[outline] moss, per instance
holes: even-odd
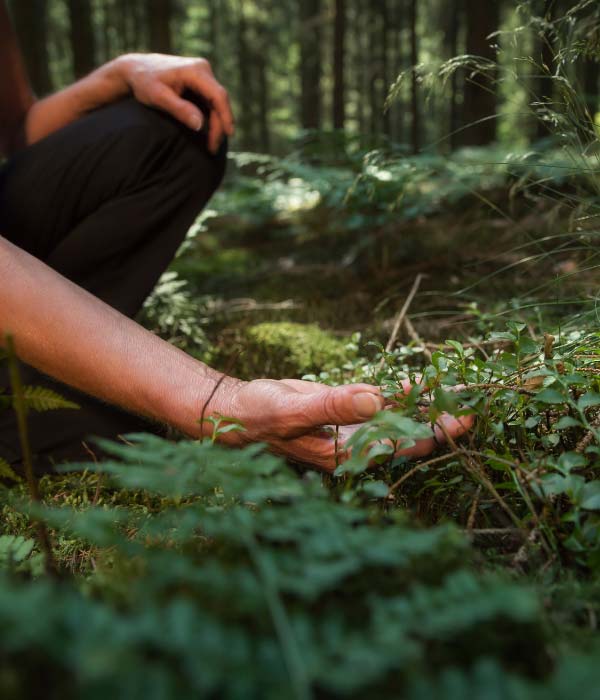
[[[305,324],[286,322],[267,322],[248,327],[244,332],[240,340],[241,353],[236,368],[238,375],[246,377],[268,376],[273,377],[295,377],[340,366],[355,356],[355,351],[349,343],[349,339],[340,339],[321,329],[315,324]]]

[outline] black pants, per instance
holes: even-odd
[[[225,143],[215,157],[208,152],[205,132],[193,132],[161,112],[146,108],[131,98],[95,111],[17,154],[0,169],[0,234],[131,318],[135,315],[177,250],[191,224],[221,182],[225,170],[226,150]],[[90,458],[81,442],[93,436],[114,438],[123,433],[152,429],[150,423],[81,393],[22,365],[23,381],[28,385],[49,387],[82,406],[79,411],[65,409],[42,413],[30,412],[28,421],[36,468],[40,473],[63,461]],[[0,410],[0,456],[17,466],[22,460],[14,414],[7,410]],[[0,367],[0,390],[9,391],[7,367]],[[77,342],[77,338],[64,338],[65,344]]]

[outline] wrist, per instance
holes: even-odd
[[[177,428],[187,435],[196,438],[212,435],[213,425],[206,419],[221,416],[238,420],[242,418],[236,408],[237,403],[236,398],[238,392],[247,382],[212,370],[202,365],[189,379],[185,386],[179,391],[174,391],[166,398],[163,413],[165,421]]]
[[[123,54],[105,64],[99,70],[103,72],[103,77],[111,84],[112,90],[117,97],[123,97],[131,92],[131,76],[134,69],[135,59],[135,54]]]

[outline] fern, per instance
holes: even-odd
[[[64,398],[49,388],[37,386],[24,386],[24,397],[27,408],[37,411],[42,412],[59,409],[79,409],[78,404]]]
[[[21,480],[19,476],[15,472],[10,465],[4,458],[0,457],[0,479],[7,479],[14,482],[17,482]]]

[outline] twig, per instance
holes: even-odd
[[[402,475],[399,480],[389,487],[389,494],[395,490],[403,483],[417,472],[423,468],[430,466],[430,465],[444,461],[456,455],[458,451],[454,451],[431,459],[425,462],[419,463],[409,470],[409,471]]]
[[[600,412],[592,422],[590,426],[591,429],[583,436],[577,444],[575,450],[578,453],[583,453],[587,448],[593,441],[594,439],[598,440],[598,431],[600,428]]]
[[[392,350],[397,339],[398,334],[404,318],[419,288],[423,276],[420,272],[416,277],[409,293],[395,320],[392,332],[388,341],[385,347],[385,352],[388,353]],[[379,367],[383,367],[385,360],[383,357]]]
[[[8,359],[10,380],[14,399],[14,408],[16,414],[19,438],[22,453],[23,465],[32,501],[41,504],[42,500],[40,495],[38,483],[34,473],[31,449],[29,439],[26,415],[27,411],[22,383],[12,335],[6,334],[5,339]],[[58,577],[58,568],[54,557],[48,532],[45,523],[36,517],[31,519],[36,525],[40,546],[45,556],[45,566],[46,574],[53,577]]]
[[[480,496],[481,494],[482,486],[479,484],[477,487],[476,491],[470,510],[467,522],[467,530],[473,530],[477,509],[479,505]]]
[[[103,480],[104,474],[101,472],[97,472],[97,483],[94,496],[92,500],[92,505],[95,506],[97,505],[100,496]],[[84,440],[82,441],[82,445],[87,453],[91,456],[92,461],[97,465],[98,463],[97,456]]]
[[[489,492],[517,528],[521,528],[521,523],[518,517],[498,492],[493,484],[482,470],[477,466],[475,462],[470,460],[469,455],[470,450],[460,450],[444,425],[440,420],[437,424],[443,433],[449,445],[458,453],[465,457],[464,463],[468,471],[474,476],[480,480],[483,485]]]
[[[404,319],[404,325],[408,334],[412,340],[423,347],[422,351],[425,356],[430,363],[432,359],[432,354],[423,340],[418,334],[411,321],[407,314]]]

